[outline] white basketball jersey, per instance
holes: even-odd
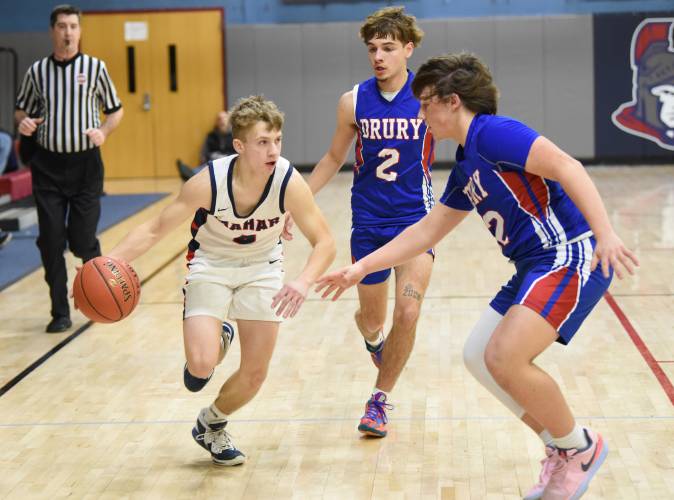
[[[283,249],[280,237],[284,224],[284,201],[285,191],[293,170],[288,160],[280,156],[257,204],[250,214],[242,214],[237,211],[233,195],[232,182],[234,169],[241,166],[236,164],[238,155],[232,155],[209,162],[208,167],[211,181],[212,199],[210,210],[201,207],[195,214],[191,227],[192,239],[189,244],[187,258],[190,271],[201,271],[205,266],[222,265],[227,266],[239,262],[245,265],[267,261],[272,262],[282,259]]]

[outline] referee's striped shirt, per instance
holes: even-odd
[[[53,152],[64,153],[80,152],[93,148],[94,144],[84,132],[90,128],[98,128],[101,122],[100,113],[110,114],[121,108],[121,104],[104,62],[97,58],[79,52],[75,57],[67,61],[56,61],[52,55],[33,63],[26,73],[17,98],[16,107],[34,118],[45,117],[44,122],[37,129],[36,136],[38,144],[44,148]]]

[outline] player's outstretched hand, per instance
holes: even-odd
[[[286,318],[295,316],[306,298],[308,291],[308,285],[298,280],[294,280],[284,285],[282,289],[274,296],[271,305],[272,309],[276,309],[276,315]]]
[[[294,221],[290,212],[286,212],[285,217],[284,226],[281,235],[282,238],[288,241],[293,239],[292,229],[294,225]]]
[[[365,274],[357,261],[356,263],[320,277],[317,281],[316,293],[323,291],[321,296],[324,300],[334,293],[332,300],[335,301],[342,295],[345,290],[360,282]]]
[[[619,237],[613,232],[602,238],[598,237],[591,264],[591,269],[593,272],[600,263],[604,277],[608,278],[610,274],[610,268],[612,268],[619,279],[624,277],[623,268],[627,270],[630,275],[634,274],[634,269],[639,266],[639,261],[635,254],[631,251],[627,249]]]

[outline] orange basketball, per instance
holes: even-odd
[[[100,256],[86,262],[79,270],[75,278],[73,289],[73,293],[75,305],[83,314],[93,321],[103,323],[110,323],[118,321],[128,316],[134,309],[139,301],[140,293],[140,284],[137,274],[130,265],[123,261],[104,256]]]

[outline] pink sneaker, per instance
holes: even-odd
[[[523,498],[523,500],[537,500],[541,498],[544,490],[548,483],[551,476],[554,464],[559,458],[555,448],[550,445],[546,445],[545,449],[546,457],[540,462],[542,467],[538,481],[526,494]]]
[[[584,429],[586,439],[590,444],[586,449],[579,451],[574,449],[566,450],[557,450],[558,459],[554,464],[551,476],[542,496],[543,500],[575,500],[581,497],[587,489],[590,482],[606,458],[608,448],[600,435],[588,429]]]

